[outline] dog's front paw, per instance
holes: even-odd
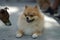
[[[22,36],[21,32],[20,34],[16,34],[16,38],[21,38]]]
[[[38,35],[37,34],[33,34],[32,37],[33,39],[34,37],[34,39],[38,37]]]

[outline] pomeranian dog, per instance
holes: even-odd
[[[18,21],[18,31],[16,37],[21,37],[25,34],[26,35],[31,35],[33,39],[34,38],[38,38],[37,37],[42,35],[44,28],[44,17],[40,12],[37,5],[33,7],[29,6],[26,5],[25,8],[24,12],[19,16]]]

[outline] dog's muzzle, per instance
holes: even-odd
[[[28,20],[30,19],[27,17],[26,20],[29,24],[30,23],[34,21],[35,19]]]
[[[4,24],[7,26],[11,26],[12,25],[11,22],[8,22]]]

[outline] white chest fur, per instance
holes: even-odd
[[[40,31],[42,30],[43,27],[43,22],[39,22],[39,21],[38,22],[28,23],[25,20],[18,20],[19,22],[18,22],[18,28],[23,30],[24,34],[27,34],[27,35],[32,35],[33,32],[36,31],[37,28]],[[38,28],[39,28],[39,29]]]

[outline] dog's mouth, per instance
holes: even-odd
[[[36,19],[30,19],[32,20],[26,19],[27,22],[30,23],[34,21]]]
[[[28,23],[30,23],[34,21],[34,19],[30,20],[27,20]]]

